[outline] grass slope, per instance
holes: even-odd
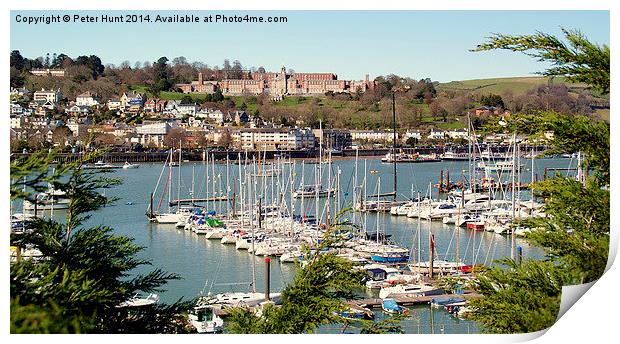
[[[500,94],[506,91],[510,90],[516,95],[521,94],[532,88],[542,85],[549,85],[551,81],[554,85],[565,84],[570,88],[583,88],[583,85],[568,83],[562,78],[557,78],[541,77],[513,77],[509,78],[500,78],[480,79],[456,81],[452,81],[447,83],[440,83],[436,89],[445,91],[454,90],[470,91],[476,93],[487,94],[491,93]]]

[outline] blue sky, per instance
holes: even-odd
[[[17,49],[26,57],[42,56],[49,52],[63,53],[72,56],[96,54],[106,63],[119,64],[123,61],[153,61],[162,56],[169,57],[184,56],[190,61],[201,61],[211,66],[222,65],[224,58],[240,60],[245,67],[262,65],[268,70],[278,70],[282,65],[300,72],[334,72],[342,79],[362,79],[366,73],[373,77],[391,73],[418,78],[428,77],[441,82],[457,80],[496,77],[525,76],[544,69],[545,65],[523,55],[502,51],[475,53],[468,51],[492,33],[527,34],[538,31],[559,35],[561,26],[580,30],[594,42],[609,45],[609,12],[605,11],[319,11],[177,11],[132,12],[128,11],[94,11],[88,14],[150,14],[152,20],[156,14],[195,14],[202,17],[210,14],[280,16],[288,16],[288,22],[284,24],[217,23],[167,24],[158,23],[70,24],[31,25],[15,22],[16,14],[35,16],[45,14],[86,14],[86,11],[11,11],[11,50]]]

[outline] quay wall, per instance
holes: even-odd
[[[207,154],[212,159],[223,161],[228,157],[229,160],[237,160],[240,153],[243,160],[247,154],[248,159],[259,158],[273,159],[278,156],[296,159],[315,159],[319,157],[319,149],[311,150],[263,151],[212,150],[209,151],[201,150],[182,151],[182,159],[192,161],[205,161]],[[161,162],[165,161],[168,155],[168,151],[159,151],[155,152],[112,152],[106,153],[102,160],[107,163],[122,163],[126,162],[136,163]],[[354,157],[357,155],[361,157],[376,156],[382,156],[388,153],[391,148],[372,148],[368,149],[347,149],[331,153],[333,157]],[[433,154],[441,154],[445,152],[447,148],[441,147],[428,147],[402,148],[402,150],[408,153]],[[72,162],[77,160],[83,155],[80,153],[59,153],[57,156],[57,161]],[[14,153],[10,155],[12,160],[23,157],[27,157],[30,153]],[[467,153],[467,147],[451,148],[452,152],[463,153]],[[499,147],[494,147],[492,151],[504,153],[510,148],[501,146]],[[537,151],[543,151],[546,147],[541,146],[533,148]],[[532,147],[524,147],[521,152],[529,152]],[[323,158],[329,153],[324,152]],[[177,161],[177,155],[173,160]]]

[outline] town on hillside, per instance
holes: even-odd
[[[518,95],[508,89],[501,94],[483,94],[448,87],[428,79],[417,80],[396,75],[380,76],[371,81],[368,74],[362,80],[340,80],[336,74],[327,72],[313,73],[297,72],[283,67],[278,72],[267,72],[263,67],[246,69],[237,61],[224,61],[223,68],[210,68],[200,62],[189,63],[183,56],[170,61],[164,57],[153,63],[136,63],[133,68],[127,61],[120,66],[104,65],[95,55],[72,58],[63,54],[34,59],[22,57],[18,50],[11,54],[10,132],[12,153],[26,153],[41,148],[61,147],[66,153],[104,147],[121,152],[156,151],[179,146],[186,150],[210,148],[244,151],[314,151],[321,146],[336,154],[340,151],[354,149],[370,150],[389,147],[442,146],[464,144],[469,136],[468,128],[477,129],[489,119],[510,116],[511,112],[542,108],[540,103],[552,110],[595,115],[599,109],[609,108],[609,101],[598,97],[589,90],[548,83],[534,86]],[[500,134],[487,133],[482,141],[496,144],[509,143],[511,138]]]

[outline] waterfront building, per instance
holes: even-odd
[[[389,142],[393,141],[393,130],[351,130],[352,140],[356,142],[366,141],[367,142]],[[396,139],[398,140],[400,134],[396,133]]]
[[[312,129],[313,133],[318,140],[320,145],[321,143],[324,148],[329,148],[338,150],[342,150],[348,148],[352,146],[352,135],[350,130],[342,129]]]
[[[256,150],[267,150],[271,151],[276,150],[292,150],[309,149],[315,147],[315,137],[311,129],[307,128],[302,129],[296,128],[260,128],[250,129],[246,128],[232,133],[233,142],[238,143],[241,149]]]
[[[166,135],[172,129],[172,125],[167,122],[155,122],[141,125],[136,128],[136,133],[138,137],[137,143],[144,145],[153,145],[159,147],[163,147],[163,141]]]
[[[421,140],[422,139],[422,135],[420,131],[408,129],[403,136],[403,139],[406,141],[411,138],[413,138],[417,140]]]
[[[428,136],[427,137],[428,139],[433,140],[441,140],[445,139],[446,133],[445,131],[440,129],[432,128],[430,131]]]
[[[453,129],[455,130],[445,132],[445,135],[450,138],[453,139],[467,139],[468,137],[468,131],[465,129]]]

